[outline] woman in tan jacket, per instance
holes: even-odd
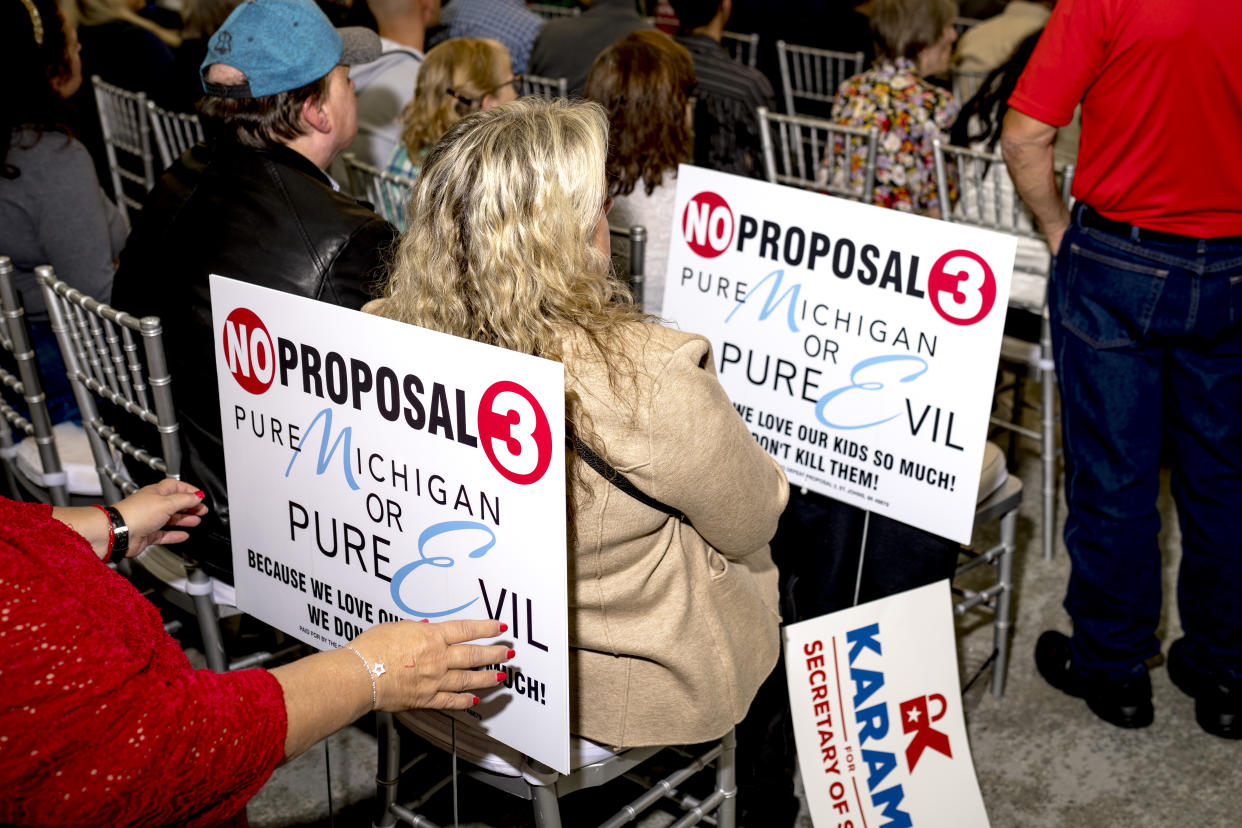
[[[625,288],[610,274],[605,165],[608,120],[599,105],[528,98],[469,116],[451,129],[427,158],[411,199],[410,219],[384,296],[364,309],[386,317],[559,361],[565,365],[568,422],[579,446],[569,463],[571,731],[607,746],[694,743],[721,736],[740,720],[778,657],[777,575],[767,547],[789,493],[784,473],[753,440],[717,380],[710,344],[703,337],[656,325],[634,307]],[[583,460],[593,452],[630,481],[654,506],[626,493]]]

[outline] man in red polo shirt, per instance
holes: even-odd
[[[1205,730],[1223,738],[1242,738],[1242,366],[1242,97],[1242,15],[1229,5],[1202,0],[1060,0],[1010,101],[1001,143],[1015,184],[1045,232],[1055,259],[1049,294],[1066,463],[1066,544],[1073,564],[1065,604],[1073,623],[1073,636],[1045,631],[1036,646],[1036,666],[1053,687],[1085,699],[1095,714],[1120,727],[1144,727],[1154,718],[1146,660],[1160,652],[1161,565],[1156,504],[1162,442],[1173,462],[1172,487],[1183,533],[1178,602],[1184,636],[1169,647],[1168,664],[1172,682],[1196,700],[1196,719]],[[1082,102],[1082,132],[1070,212],[1058,197],[1053,175],[1052,139]]]

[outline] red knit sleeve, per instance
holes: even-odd
[[[19,509],[0,501],[0,746],[0,821],[26,825],[216,825],[241,811],[281,759],[287,722],[281,688],[272,674],[259,669],[227,674],[192,669],[177,645],[163,630],[158,612],[127,582],[96,559],[81,537],[50,517],[50,510]]]

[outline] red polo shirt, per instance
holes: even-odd
[[[1059,0],[1035,51],[1009,101],[1011,107],[1054,127],[1069,124],[1077,103],[1082,102],[1082,131],[1072,194],[1108,217],[1158,231],[1206,238],[1242,235],[1242,6],[1217,0]]]

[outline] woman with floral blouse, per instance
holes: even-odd
[[[959,109],[950,92],[926,81],[923,77],[947,71],[956,34],[952,24],[958,10],[955,0],[876,0],[871,24],[878,48],[877,62],[867,71],[844,82],[836,93],[831,119],[838,124],[862,128],[879,128],[874,201],[876,205],[938,217],[938,200],[934,172],[933,140],[940,138],[946,140]],[[865,167],[861,156],[850,159],[850,186],[860,187]],[[842,168],[833,170],[836,185],[845,186],[846,171]]]

